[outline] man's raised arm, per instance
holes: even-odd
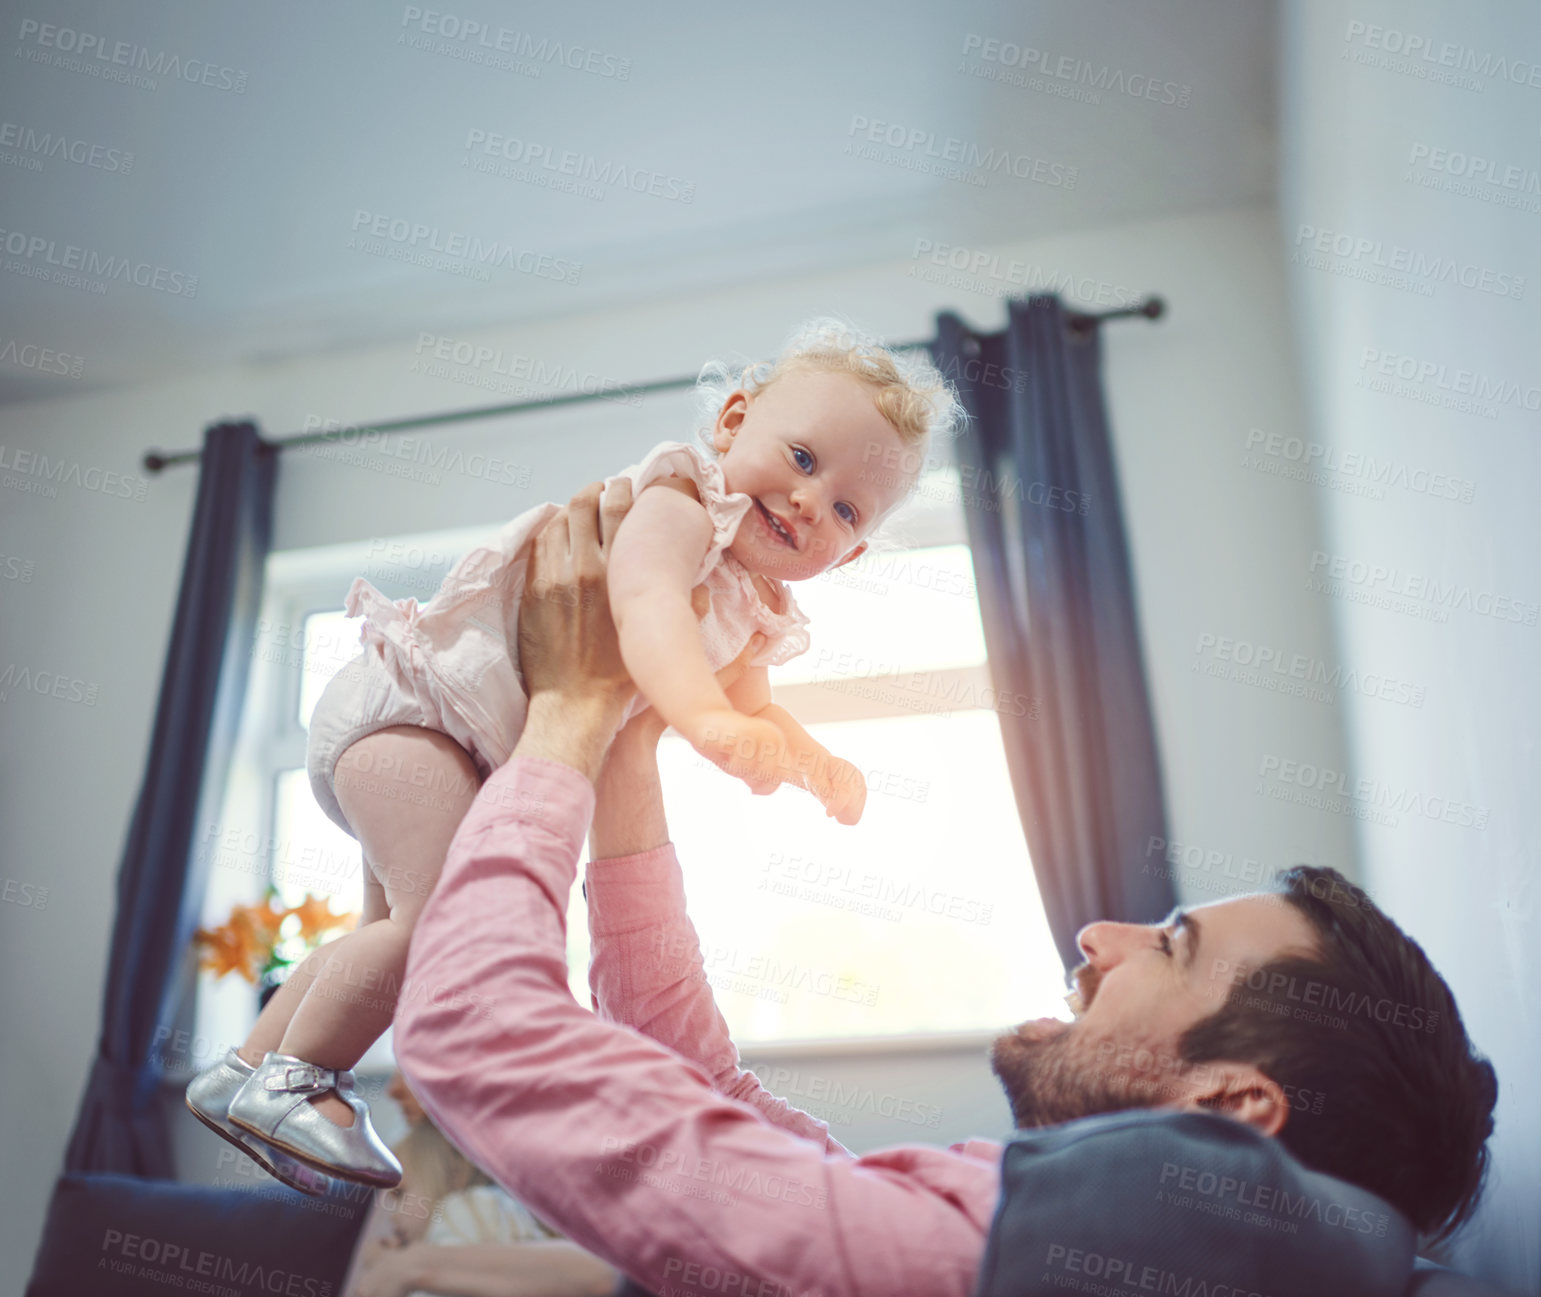
[[[934,1294],[963,1297],[971,1291],[998,1194],[998,1158],[909,1146],[850,1160],[773,1126],[755,1109],[715,1093],[701,1068],[633,1029],[600,1020],[574,1002],[567,987],[565,905],[594,803],[593,781],[629,698],[604,600],[600,537],[614,532],[594,519],[596,494],[579,499],[540,536],[521,614],[521,650],[530,698],[529,722],[510,762],[489,778],[451,844],[442,876],[417,923],[395,1025],[395,1046],[402,1069],[432,1119],[469,1158],[571,1239],[656,1291],[818,1293],[823,1297]]]
[[[835,1154],[850,1154],[829,1132],[827,1124],[766,1091],[754,1073],[742,1068],[727,1025],[716,1006],[694,926],[687,916],[682,874],[668,835],[655,751],[665,725],[650,709],[634,718],[615,739],[596,785],[596,807],[588,838],[592,855],[585,885],[591,940],[590,983],[595,1010],[604,1018],[631,1026],[701,1066],[719,1093],[756,1107],[767,1119]],[[749,646],[740,661],[745,662],[755,649]]]

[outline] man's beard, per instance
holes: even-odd
[[[1078,1024],[1032,1022],[997,1038],[991,1047],[990,1064],[1005,1090],[1017,1128],[1051,1125],[1101,1113],[1156,1106],[1159,1096],[1150,1084],[1108,1069],[1099,1059],[1099,1050]]]
[[[1089,1030],[1086,1024],[1043,1019],[1021,1024],[992,1042],[990,1065],[1005,1089],[1017,1129],[1050,1125],[1102,1113],[1157,1106],[1163,1100],[1162,1087],[1130,1069],[1109,1067],[1113,1057],[1128,1057],[1129,1050],[1115,1047],[1104,1034]],[[1082,965],[1073,975],[1085,1008],[1089,1008],[1101,978],[1093,967]]]

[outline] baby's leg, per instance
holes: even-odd
[[[289,975],[269,999],[243,1045],[236,1051],[253,1067],[260,1065],[266,1052],[280,1051],[284,1035],[312,982],[330,957],[336,944],[335,940],[309,954]],[[364,869],[364,901],[362,915],[355,930],[389,916],[389,906],[383,887],[366,862]]]
[[[295,973],[305,980],[292,997],[287,1020],[280,1013],[260,1028],[283,1025],[280,1044],[266,1046],[326,1068],[350,1069],[391,1023],[399,995],[412,929],[440,874],[449,844],[481,784],[478,773],[467,752],[445,734],[417,726],[396,726],[376,732],[351,745],[337,762],[334,787],[339,805],[360,842],[366,864],[366,911],[357,929],[315,951]],[[310,1100],[338,1125],[352,1125],[352,1111],[332,1090]],[[269,1005],[272,1009],[290,986],[287,982]],[[250,1046],[265,1045],[254,1031]],[[369,884],[378,888],[372,899]]]

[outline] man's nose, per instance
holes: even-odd
[[[1099,921],[1087,925],[1077,934],[1077,944],[1089,962],[1101,972],[1117,965],[1137,943],[1145,929],[1142,925],[1128,924],[1109,921]]]

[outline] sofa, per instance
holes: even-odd
[[[1015,1135],[1002,1157],[1002,1193],[982,1259],[974,1297],[1025,1297],[1070,1291],[1257,1292],[1281,1297],[1505,1297],[1501,1289],[1415,1258],[1413,1227],[1394,1207],[1367,1191],[1303,1167],[1279,1143],[1222,1116],[1145,1110],[1111,1114]],[[341,1185],[335,1197],[311,1199],[277,1184],[260,1190],[208,1187],[109,1174],[70,1174],[56,1184],[27,1297],[163,1297],[169,1289],[231,1297],[337,1297],[369,1206],[369,1195]],[[648,1290],[623,1279],[616,1297],[650,1297]]]
[[[370,1207],[370,1194],[349,1193],[344,1185],[334,1197],[310,1198],[273,1181],[271,1189],[219,1188],[105,1173],[66,1173],[55,1185],[26,1297],[166,1297],[167,1292],[216,1294],[220,1297],[337,1297],[355,1244]]]

